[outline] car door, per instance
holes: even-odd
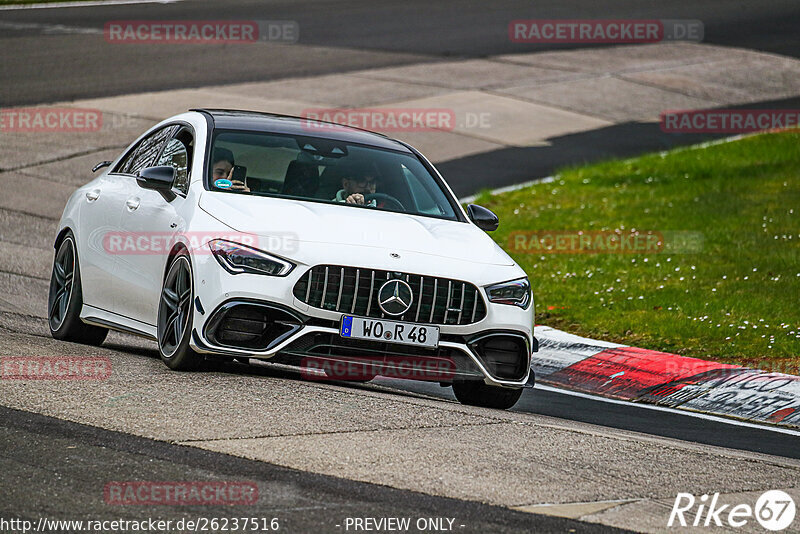
[[[85,192],[80,211],[80,220],[77,235],[78,256],[80,261],[80,271],[82,286],[82,296],[84,304],[108,311],[114,311],[114,294],[116,253],[111,246],[117,244],[115,235],[118,228],[121,211],[124,201],[125,177],[113,172],[109,172],[102,175],[90,185]]]
[[[172,195],[166,196],[159,192],[139,187],[134,177],[130,178],[125,193],[126,197],[121,211],[120,226],[123,231],[136,237],[136,252],[131,254],[123,254],[118,257],[117,267],[121,281],[117,289],[118,307],[123,315],[151,326],[156,326],[158,302],[168,255],[178,233],[185,228],[179,212],[188,190],[193,136],[189,127],[176,126],[169,129],[169,134],[156,158],[149,166],[169,165],[176,169],[176,177]]]

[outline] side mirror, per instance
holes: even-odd
[[[489,232],[496,230],[499,225],[499,219],[495,213],[484,207],[473,204],[467,205],[467,214],[471,221],[484,231]]]
[[[144,189],[154,190],[162,194],[166,200],[171,201],[175,196],[172,190],[176,174],[175,168],[171,166],[156,166],[143,169],[137,175],[137,184]]]
[[[102,161],[95,165],[92,169],[93,173],[99,170],[100,169],[107,167],[111,165],[112,161]]]
[[[171,191],[175,177],[175,169],[171,166],[157,166],[143,169],[137,175],[137,182],[139,186],[145,189],[149,189],[159,191]]]

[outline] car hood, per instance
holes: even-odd
[[[237,232],[301,243],[323,243],[357,248],[362,247],[378,248],[393,252],[405,251],[489,265],[514,265],[513,260],[483,231],[471,224],[369,209],[295,200],[225,193],[203,192],[198,205],[202,210]]]

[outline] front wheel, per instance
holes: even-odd
[[[77,342],[96,346],[102,344],[108,333],[107,329],[83,323],[80,318],[80,314],[82,307],[82,289],[79,264],[74,236],[70,231],[61,242],[55,254],[49,289],[48,302],[48,319],[50,331],[54,339]]]
[[[184,251],[175,256],[171,263],[164,281],[159,302],[157,326],[157,333],[159,350],[162,361],[171,369],[185,371],[197,369],[203,360],[202,356],[193,351],[189,346],[192,324],[193,280],[192,269],[188,254]]]
[[[522,389],[500,387],[487,385],[480,381],[460,381],[453,383],[453,390],[457,400],[463,404],[498,409],[508,409],[514,406],[520,398],[523,391]]]

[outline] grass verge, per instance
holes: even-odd
[[[578,334],[668,352],[799,375],[800,363],[800,132],[783,132],[754,136],[732,142],[562,170],[553,182],[498,195],[481,194],[476,201],[499,214],[502,226],[492,235],[529,274],[536,300],[537,322]],[[628,246],[638,234],[640,247],[630,246],[625,253],[603,250],[602,243],[614,247],[609,231],[628,239]],[[568,230],[558,243],[554,233]],[[578,231],[591,238],[581,243]],[[652,246],[656,237],[663,245]]]

